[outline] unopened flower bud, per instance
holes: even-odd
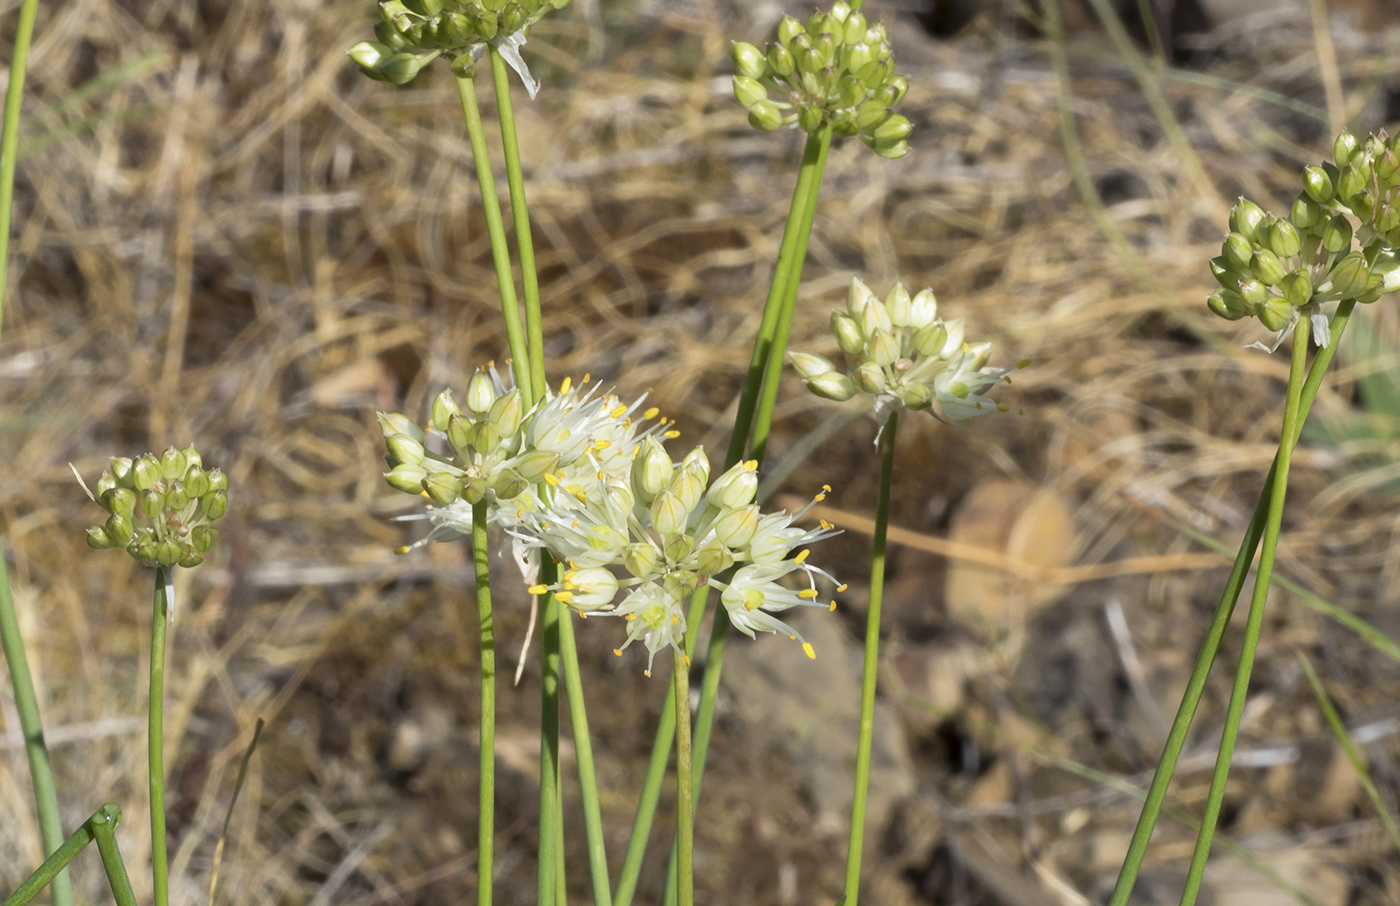
[[[559,464],[559,454],[536,449],[531,450],[512,460],[512,467],[528,481],[533,483],[539,481],[544,475],[557,469]]]
[[[157,543],[155,550],[155,559],[160,565],[168,568],[176,565],[183,553],[178,545],[173,539],[166,539]]]
[[[679,497],[668,489],[660,492],[653,501],[650,507],[650,514],[653,528],[662,535],[683,532],[690,512]]]
[[[1259,280],[1268,285],[1276,285],[1280,282],[1287,271],[1275,253],[1266,248],[1261,248],[1254,253],[1251,260],[1251,270]]]
[[[1231,232],[1227,236],[1222,248],[1222,254],[1230,265],[1238,270],[1245,271],[1249,270],[1254,250],[1254,246],[1247,237],[1237,232]]]
[[[1229,229],[1233,232],[1240,233],[1252,242],[1258,240],[1258,230],[1266,215],[1262,208],[1247,199],[1240,197],[1229,215]]]
[[[824,109],[814,104],[803,104],[798,112],[798,121],[799,128],[808,133],[815,132],[822,124],[824,117]]]
[[[900,328],[910,325],[912,317],[912,300],[906,288],[900,283],[896,283],[889,291],[884,301],[886,309],[889,313],[893,327]]]
[[[712,505],[722,510],[726,510],[745,506],[752,502],[758,485],[757,461],[740,462],[732,467],[717,479],[706,493],[706,499]]]
[[[632,461],[631,476],[632,484],[645,503],[650,503],[654,496],[668,485],[674,472],[674,466],[669,456],[656,438],[648,434],[640,443],[637,452]]]
[[[782,125],[782,112],[770,101],[762,100],[754,103],[749,109],[748,120],[752,126],[764,131],[773,131]]]
[[[790,45],[797,36],[805,33],[805,27],[800,21],[789,15],[785,15],[778,26],[777,34],[780,42],[784,45]]]
[[[742,76],[735,76],[732,80],[734,93],[741,105],[748,109],[758,102],[768,100],[768,91],[760,82],[753,78]]]
[[[128,488],[114,487],[103,493],[99,499],[102,505],[109,513],[130,516],[135,512],[137,501],[136,492]]]
[[[107,518],[104,527],[107,537],[111,539],[114,546],[126,546],[134,538],[135,530],[132,520],[129,515],[113,514]]]
[[[1211,294],[1207,301],[1208,306],[1215,314],[1228,320],[1238,320],[1248,314],[1249,310],[1238,293],[1229,290],[1221,289]]]
[[[227,492],[223,490],[216,490],[202,500],[206,501],[205,518],[212,521],[220,518],[226,513],[228,506]]]
[[[87,528],[86,533],[86,540],[89,547],[95,550],[102,550],[111,548],[117,546],[115,542],[102,526],[94,525]]]
[[[852,376],[856,384],[862,391],[872,394],[878,394],[885,391],[887,382],[884,373],[879,366],[871,362],[865,362],[858,366]]]
[[[451,391],[445,389],[434,398],[432,405],[432,424],[440,432],[447,433],[449,421],[454,416],[460,416],[460,409],[453,398]],[[394,418],[410,421],[404,416],[395,414]],[[385,428],[386,434],[390,429],[386,423]],[[381,416],[381,423],[385,422],[385,417]],[[423,439],[419,434],[419,440]]]
[[[757,530],[760,517],[759,507],[753,504],[737,508],[723,514],[713,525],[717,539],[732,549],[739,549],[748,544]]]
[[[1356,298],[1366,291],[1371,274],[1362,251],[1353,251],[1342,258],[1332,270],[1330,276],[1333,291],[1338,293],[1342,299]]]
[[[857,321],[849,315],[838,311],[833,311],[830,320],[831,329],[841,350],[849,355],[859,354],[864,348],[865,338]]]
[[[855,385],[850,378],[843,374],[834,371],[819,376],[806,382],[808,389],[817,396],[839,402],[844,402],[854,396],[856,389]]]
[[[1338,136],[1334,143],[1333,152],[1333,158],[1339,168],[1345,167],[1352,159],[1359,147],[1359,143],[1355,136],[1348,130],[1344,130]]]
[[[912,338],[913,345],[920,354],[926,356],[936,356],[942,353],[948,338],[948,329],[940,322],[934,322],[916,331]]]
[[[427,475],[426,471],[419,465],[399,464],[385,474],[386,481],[393,487],[401,491],[412,494],[420,493],[423,489],[422,484]]]
[[[1296,227],[1286,219],[1277,219],[1269,226],[1267,238],[1269,249],[1280,258],[1288,258],[1298,255],[1301,249],[1301,238]]]
[[[796,352],[789,352],[789,361],[804,381],[836,370],[834,364],[823,356],[808,353]]]
[[[732,57],[736,72],[742,77],[754,80],[761,79],[766,74],[767,64],[765,56],[759,48],[749,42],[734,42],[732,46]]]
[[[1350,222],[1345,216],[1339,214],[1332,217],[1323,231],[1322,238],[1322,245],[1329,252],[1334,254],[1342,252],[1350,248],[1353,232]]]
[[[1293,320],[1295,316],[1295,310],[1282,297],[1274,297],[1258,308],[1257,315],[1266,328],[1272,331],[1279,331],[1285,329]]]
[[[1301,268],[1286,275],[1280,284],[1280,288],[1291,306],[1297,308],[1301,307],[1311,301],[1313,293],[1313,287],[1310,270],[1306,268]]]
[[[658,560],[658,553],[654,545],[648,541],[631,543],[623,550],[623,565],[630,574],[638,578],[645,578],[652,573]]]
[[[870,334],[867,344],[870,359],[876,364],[885,367],[892,366],[900,355],[900,343],[891,333],[883,329],[877,328]]]
[[[1291,207],[1289,218],[1300,230],[1310,230],[1324,222],[1325,216],[1320,204],[1306,193],[1300,193],[1295,199]]]
[[[720,541],[716,538],[708,542],[695,552],[695,562],[700,572],[706,575],[718,575],[731,567],[735,561],[733,553]]]
[[[458,500],[461,494],[463,483],[463,477],[444,471],[439,471],[428,474],[421,483],[422,488],[434,502],[441,506],[447,506]]]
[[[494,475],[490,485],[491,489],[499,500],[510,500],[522,493],[529,487],[529,482],[516,470],[509,468],[501,468]]]
[[[488,413],[496,398],[494,385],[489,375],[485,371],[477,370],[469,381],[466,397],[466,407],[473,413],[479,417]]]
[[[395,464],[406,464],[421,465],[425,459],[426,454],[423,444],[418,440],[403,434],[395,434],[386,438],[386,446]]]
[[[1257,279],[1247,279],[1239,281],[1238,292],[1249,305],[1254,306],[1263,305],[1270,297],[1267,286]]]
[[[1319,204],[1327,204],[1332,200],[1334,188],[1332,181],[1326,170],[1320,166],[1313,165],[1305,168],[1303,172],[1303,179],[1304,191],[1308,197]]]
[[[779,76],[786,77],[792,75],[796,67],[796,62],[790,50],[783,43],[774,43],[769,49],[767,56],[768,66]]]

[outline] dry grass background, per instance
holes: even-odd
[[[96,516],[66,466],[95,477],[108,457],[193,441],[231,476],[232,504],[219,554],[180,581],[168,705],[175,902],[201,902],[238,758],[259,715],[269,722],[232,824],[219,903],[460,903],[473,885],[475,671],[470,626],[457,615],[471,573],[456,546],[392,557],[414,531],[390,520],[405,502],[383,484],[376,407],[422,414],[431,395],[502,352],[488,248],[456,102],[445,68],[398,92],[357,75],[341,51],[369,31],[365,2],[45,2],[31,68],[0,379],[0,504],[21,618],[45,712],[68,826],[111,799],[128,815],[120,838],[141,892],[147,883],[142,723],[150,577],[122,556],[87,552],[81,529]],[[1277,210],[1293,197],[1297,170],[1331,145],[1327,110],[1370,130],[1397,113],[1400,31],[1334,15],[1331,57],[1305,14],[1218,29],[1198,69],[1155,80],[1182,131],[1177,142],[1105,36],[1085,32],[1070,45],[1074,118],[1088,177],[1122,243],[1115,251],[1080,198],[1059,134],[1058,83],[1043,46],[988,19],[956,40],[937,44],[900,17],[891,28],[918,130],[912,156],[887,164],[851,143],[832,150],[792,344],[821,350],[826,316],[852,275],[936,288],[944,310],[998,345],[998,360],[1034,359],[1005,397],[1025,414],[979,420],[968,432],[906,419],[895,521],[911,532],[893,564],[889,693],[942,689],[940,717],[902,700],[907,787],[872,843],[870,903],[1084,903],[1103,898],[1137,811],[1132,797],[1064,769],[1068,762],[1143,783],[1161,736],[1152,709],[1171,709],[1224,573],[1171,523],[1238,538],[1272,453],[1287,362],[1239,347],[1259,331],[1214,320],[1202,305],[1229,201],[1242,192]],[[529,56],[548,89],[518,110],[543,277],[550,378],[590,373],[681,418],[682,444],[723,441],[800,153],[796,135],[755,135],[727,91],[727,40],[767,35],[779,5],[576,3],[531,36]],[[1354,636],[1279,593],[1265,635],[1226,832],[1287,878],[1266,881],[1225,856],[1211,880],[1215,902],[1386,903],[1400,896],[1400,866],[1301,682],[1295,651],[1313,656],[1392,805],[1400,791],[1399,670]],[[701,901],[727,904],[830,903],[838,893],[842,840],[814,824],[821,791],[729,703],[721,718],[699,829]],[[1400,626],[1394,443],[1381,436],[1301,451],[1280,560],[1285,575],[1392,631]],[[945,602],[944,583],[967,562],[968,495],[996,478],[991,506],[1020,512],[1038,487],[1078,526],[1050,595],[971,581],[1007,613],[974,613]],[[608,654],[616,633],[590,623],[580,632],[611,853],[618,859],[663,687]],[[859,422],[798,463],[802,438],[833,414],[794,385],[783,395],[774,450],[797,496],[828,479],[852,529],[874,509],[870,432]],[[520,689],[501,693],[500,902],[530,901],[536,673],[528,663]],[[9,687],[0,691],[0,889],[12,888],[41,858]],[[1396,366],[1394,356],[1344,359],[1314,411],[1335,416],[1353,409],[1357,377]],[[1145,903],[1166,897],[1185,863],[1186,831],[1166,829],[1143,883]],[[845,578],[863,574],[866,538],[852,530],[826,552]],[[499,637],[519,639],[526,613],[503,568]],[[1228,687],[1216,680],[1189,753],[1208,751]],[[1179,803],[1197,807],[1208,775],[1199,756],[1180,781]],[[1386,301],[1367,314],[1395,349],[1397,317]],[[100,897],[100,871],[86,858],[76,872],[84,896]],[[573,895],[586,901],[580,840],[570,839]],[[858,633],[864,605],[855,581],[841,624]],[[656,901],[660,875],[648,871],[641,901]],[[1017,640],[983,644],[989,624]]]

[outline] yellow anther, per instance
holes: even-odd
[[[804,642],[802,647],[804,652],[810,659],[815,660],[816,656],[813,648],[810,643],[806,643]]]
[[[683,655],[683,661],[688,668],[691,664],[691,660],[689,656]]]
[[[588,617],[587,613],[583,612],[579,612],[579,616],[581,620],[586,620]]]
[[[678,621],[678,615],[673,614],[672,617],[672,624],[674,625],[679,622]]]
[[[598,439],[593,445],[594,450],[601,450],[606,449],[611,446],[611,442],[605,439]]]
[[[582,503],[587,503],[587,496],[585,492],[581,490],[575,492],[574,496]]]
[[[629,621],[635,620],[637,617],[636,613],[626,614],[625,619]]]
[[[544,481],[552,487],[557,487],[561,481],[557,475],[548,473],[544,475]]]
[[[555,594],[555,599],[560,602],[566,604],[571,603],[573,597],[572,592],[562,591]]]
[[[976,402],[978,403],[975,403],[975,407],[978,411],[982,409],[982,405],[980,402]]]
[[[542,584],[538,584],[528,588],[527,590],[530,595],[542,595],[548,592],[548,586]]]
[[[814,498],[814,502],[818,503],[824,501],[826,497],[826,493],[818,493]]]
[[[570,528],[578,528],[581,524],[579,520],[575,519],[571,524]]]
[[[591,379],[591,374],[585,373],[582,379],[581,383],[587,384]]]
[[[796,634],[790,634],[789,636],[790,640],[797,640],[798,638]]]
[[[609,411],[609,416],[615,419],[619,418],[626,413],[627,409],[626,405],[620,404]]]
[[[643,412],[643,420],[649,420],[655,418],[659,413],[659,409],[656,407],[651,407]]]
[[[640,446],[634,446],[631,455],[631,459],[635,460],[636,457],[640,449]]]
[[[571,386],[571,378],[565,377],[561,382],[559,391],[559,395],[567,394]]]
[[[746,471],[755,471],[758,467],[758,461],[755,459],[744,462],[743,466]]]
[[[843,583],[837,586],[836,592],[840,593],[845,592],[848,587],[848,583]]]
[[[810,589],[805,589],[798,592],[798,597],[801,599],[809,600],[817,598],[817,589],[808,588]]]
[[[810,549],[804,549],[794,558],[794,562],[800,565],[807,559],[810,553]]]
[[[963,344],[963,350],[966,354],[966,352],[970,352],[970,347],[966,340]]]
[[[648,678],[650,678],[652,674],[650,670],[648,669],[649,670],[644,670],[644,676]]]
[[[412,549],[411,546],[406,545],[395,549],[394,553],[400,555],[406,554]]]
[[[663,433],[663,438],[668,439],[674,439],[679,437],[680,433],[681,432],[672,430]]]
[[[830,523],[824,519],[820,519],[819,522],[820,527],[825,530],[830,530],[834,529],[834,525]]]
[[[822,484],[822,491],[828,494],[832,492],[832,487],[828,484]]]
[[[829,608],[829,612],[835,612],[837,606],[834,598],[830,603]]]
[[[613,649],[613,653],[617,656],[621,657],[622,653],[621,649]]]

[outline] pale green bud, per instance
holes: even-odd
[[[133,471],[133,460],[126,457],[116,457],[110,461],[109,470],[117,486],[130,489],[134,488]]]
[[[1304,191],[1309,198],[1319,204],[1328,204],[1333,198],[1333,182],[1325,169],[1320,166],[1313,165],[1305,168],[1303,172]]]
[[[735,561],[733,554],[726,546],[717,539],[713,539],[700,548],[695,557],[696,564],[700,572],[708,576],[718,575],[731,567]]]
[[[760,518],[759,508],[755,503],[728,511],[716,520],[713,527],[719,541],[730,548],[739,549],[747,545],[757,531]]]
[[[512,461],[513,468],[527,480],[533,483],[539,481],[544,475],[557,469],[559,465],[559,454],[536,449],[523,454]]]
[[[843,0],[835,0],[829,13],[830,17],[840,23],[845,23],[852,11],[850,6]]]
[[[137,501],[136,492],[128,488],[114,487],[101,494],[100,500],[104,508],[110,513],[128,516],[132,515],[136,509]]]
[[[852,376],[855,383],[862,391],[872,394],[878,394],[885,391],[887,382],[884,374],[879,366],[871,362],[865,362],[858,366]]]
[[[427,478],[427,473],[420,465],[399,464],[385,474],[386,481],[393,487],[406,493],[417,494],[423,490],[422,482]]]
[[[811,133],[820,127],[825,115],[823,108],[819,106],[808,104],[804,104],[799,110],[797,119],[799,127],[804,131]]]
[[[1222,255],[1231,266],[1241,271],[1249,271],[1254,250],[1254,246],[1247,237],[1237,232],[1231,232],[1227,236],[1222,248]]]
[[[671,534],[663,534],[662,541],[663,555],[671,562],[681,562],[687,560],[694,548],[694,540],[683,532],[678,532]]]
[[[427,475],[421,483],[421,487],[435,503],[441,506],[447,506],[459,499],[464,482],[462,477],[443,471],[439,471]]]
[[[1280,284],[1280,288],[1290,305],[1296,308],[1304,305],[1311,301],[1313,293],[1313,286],[1310,271],[1306,268],[1301,268],[1290,273],[1284,277]]]
[[[945,323],[947,331],[947,338],[943,347],[939,354],[945,358],[950,357],[962,348],[965,340],[965,324],[964,319],[958,318]]]
[[[891,333],[883,329],[877,328],[870,334],[867,344],[871,361],[878,365],[887,367],[893,365],[900,355],[900,343]]]
[[[933,390],[922,382],[913,382],[900,387],[898,393],[905,406],[911,409],[920,410],[928,408],[931,404],[933,396]]]
[[[489,375],[485,371],[477,370],[469,381],[466,397],[466,408],[479,417],[488,413],[496,398],[495,387]]]
[[[1375,197],[1370,189],[1364,189],[1349,199],[1348,204],[1353,212],[1363,223],[1371,220],[1375,207]]]
[[[402,85],[412,80],[426,64],[437,56],[435,51],[430,55],[421,55],[401,52],[395,53],[380,61],[374,71],[385,80],[393,84]]]
[[[1344,215],[1339,214],[1332,217],[1323,231],[1322,238],[1322,245],[1329,252],[1335,254],[1350,248],[1353,232],[1350,222]]]
[[[183,481],[186,489],[192,498],[204,497],[213,487],[206,471],[197,466],[192,466],[187,472]]]
[[[170,481],[180,478],[184,473],[188,464],[186,458],[182,452],[170,447],[161,455],[161,476],[163,480]]]
[[[936,297],[931,289],[925,288],[915,295],[911,302],[910,314],[908,320],[908,325],[917,330],[932,324],[937,316],[937,308]]]
[[[1228,320],[1238,320],[1248,314],[1249,310],[1238,293],[1220,289],[1211,294],[1207,300],[1208,307],[1217,315]]]
[[[868,27],[868,22],[862,12],[856,10],[844,20],[844,28],[843,41],[848,44],[863,44]]]
[[[630,574],[638,578],[645,578],[652,573],[658,560],[658,553],[654,545],[647,541],[630,543],[623,551],[623,565]]]
[[[164,508],[164,496],[162,492],[154,488],[141,492],[139,499],[139,508],[148,519],[155,520]]]
[[[792,75],[796,67],[796,62],[790,50],[784,44],[776,43],[769,47],[767,62],[772,71],[778,75],[784,77]]]
[[[176,480],[170,483],[169,488],[165,496],[165,504],[166,508],[177,511],[182,511],[190,503],[190,496],[181,481]]]
[[[1376,211],[1374,225],[1376,230],[1381,233],[1388,233],[1400,226],[1400,208],[1397,208],[1389,202],[1383,202]]]
[[[375,42],[359,42],[347,50],[347,56],[369,74],[373,76],[377,74],[377,69],[381,62],[393,54],[394,50],[386,45]]]
[[[749,42],[733,42],[731,51],[735,69],[739,76],[753,80],[761,79],[766,75],[767,63],[765,55],[759,48]]]
[[[707,455],[702,446],[695,446],[681,462],[681,468],[699,469],[702,480],[708,481],[710,465]]]
[[[835,371],[835,366],[831,361],[822,356],[808,353],[796,352],[789,352],[789,360],[804,382],[820,375]]]
[[[223,490],[216,490],[203,499],[208,502],[205,507],[205,518],[209,520],[216,520],[222,517],[226,512],[228,507],[227,492]]]
[[[1370,277],[1370,270],[1361,251],[1353,251],[1342,258],[1333,269],[1330,275],[1333,291],[1339,293],[1341,298],[1356,298],[1366,291]]]
[[[850,316],[858,321],[862,318],[865,307],[868,303],[876,301],[876,297],[864,283],[858,278],[853,278],[847,297],[847,312]]]
[[[856,393],[856,387],[850,378],[843,374],[833,371],[807,381],[806,385],[811,392],[820,397],[839,402],[843,402],[850,399]]]
[[[135,529],[130,515],[112,514],[107,519],[104,528],[106,534],[115,546],[125,546],[133,540],[135,533]]]
[[[1259,308],[1257,313],[1260,320],[1267,329],[1274,331],[1282,330],[1290,324],[1294,316],[1294,310],[1285,299],[1278,297],[1273,297]]]
[[[873,131],[872,136],[877,142],[890,143],[903,139],[909,135],[913,128],[912,122],[906,117],[902,115],[894,115],[887,119]]]
[[[1230,230],[1241,234],[1252,242],[1258,240],[1259,228],[1266,216],[1265,212],[1257,205],[1247,199],[1240,197],[1231,212],[1228,220]]]
[[[1245,279],[1238,282],[1238,290],[1240,294],[1249,305],[1256,306],[1264,304],[1271,296],[1266,285],[1257,279]]]
[[[784,45],[790,45],[797,36],[805,34],[805,27],[800,21],[789,15],[785,15],[778,27],[777,33],[779,41]]]
[[[522,493],[529,487],[529,482],[516,470],[509,468],[501,468],[494,475],[490,485],[491,489],[499,500],[510,500]]]
[[[637,452],[632,461],[631,476],[632,484],[645,502],[649,502],[669,484],[674,472],[674,466],[668,454],[654,436],[648,435],[641,441]]]
[[[831,329],[841,350],[849,355],[859,354],[864,348],[865,338],[856,319],[844,313],[833,310],[830,321]]]
[[[1301,249],[1301,238],[1297,229],[1292,223],[1285,219],[1277,219],[1269,226],[1267,239],[1269,248],[1273,253],[1281,258],[1288,258],[1298,255]]]
[[[912,323],[912,300],[906,288],[900,283],[896,283],[889,291],[884,301],[886,309],[889,313],[892,324],[895,328],[902,328]]]
[[[1341,168],[1337,185],[1337,193],[1341,200],[1349,204],[1353,197],[1368,187],[1369,181],[1366,174],[1355,162]]]
[[[859,315],[860,325],[863,333],[868,340],[872,337],[876,330],[891,331],[893,327],[889,314],[882,302],[872,296],[866,303]]]
[[[743,76],[735,76],[732,80],[734,93],[739,102],[747,109],[759,102],[768,100],[768,93],[766,88],[756,79]]]
[[[460,409],[454,399],[450,389],[444,389],[434,399],[432,405],[432,424],[440,432],[446,435],[451,418],[461,414]],[[397,416],[405,421],[409,421],[402,416]],[[421,431],[417,439],[422,440]],[[388,432],[387,424],[384,431]]]
[[[200,554],[207,553],[217,541],[220,531],[215,527],[208,525],[199,525],[193,529],[190,538],[193,548]]]
[[[1325,216],[1321,205],[1305,193],[1300,193],[1295,199],[1291,207],[1289,218],[1300,230],[1309,231],[1324,222]]]
[[[155,559],[160,565],[168,568],[177,564],[182,554],[180,547],[173,539],[165,539],[157,544],[155,551]]]
[[[1251,270],[1259,280],[1269,285],[1277,285],[1287,272],[1277,255],[1267,248],[1261,248],[1254,253],[1251,260]]]
[[[1338,136],[1334,143],[1333,152],[1333,158],[1339,168],[1345,167],[1352,159],[1359,147],[1359,143],[1355,136],[1348,130],[1343,130]]]
[[[753,127],[764,131],[774,131],[782,125],[782,113],[771,101],[763,100],[754,103],[749,109],[748,120]]]
[[[479,475],[467,477],[463,483],[461,491],[461,498],[470,504],[475,505],[484,501],[490,488],[487,478]]]
[[[396,464],[408,464],[421,465],[425,459],[426,455],[423,443],[407,435],[401,434],[395,434],[386,438],[386,445],[392,458]]]
[[[95,550],[104,550],[117,546],[115,541],[111,538],[103,527],[98,525],[94,525],[87,528],[86,533],[86,540],[89,547]]]
[[[937,356],[941,354],[948,339],[948,330],[942,322],[935,322],[919,329],[913,334],[912,341],[915,348],[921,355],[930,356]]]
[[[509,391],[495,400],[487,413],[487,421],[497,436],[504,439],[514,437],[519,430],[523,416],[523,404],[520,391],[516,388]]]
[[[748,461],[736,464],[719,477],[706,493],[706,499],[712,505],[722,510],[727,510],[748,505],[753,501],[758,485],[757,461]]]
[[[870,146],[880,158],[891,160],[897,160],[907,155],[912,148],[906,140],[900,140],[890,144],[874,144]]]
[[[653,528],[663,536],[684,531],[690,512],[681,499],[672,490],[666,489],[657,494],[649,509]]]
[[[203,557],[196,553],[187,551],[182,554],[177,562],[179,566],[187,568],[192,568],[199,565],[203,562]]]
[[[877,95],[876,99],[881,103],[891,107],[899,103],[907,93],[909,86],[909,79],[901,74],[887,79]]]
[[[216,468],[209,471],[208,474],[212,490],[216,492],[227,492],[228,488],[228,480],[226,475],[221,469]]]

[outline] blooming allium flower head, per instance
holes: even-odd
[[[790,360],[812,393],[841,402],[861,393],[875,397],[875,418],[882,427],[890,413],[901,407],[938,411],[949,419],[962,420],[991,411],[1006,411],[1008,407],[991,399],[986,393],[998,382],[1009,382],[1008,373],[1029,363],[1021,360],[1014,368],[996,369],[985,367],[991,352],[991,343],[967,344],[962,318],[946,322],[937,318],[937,305],[933,292],[927,288],[913,296],[898,282],[881,302],[860,279],[853,279],[845,311],[832,311],[831,329],[848,363],[849,375],[823,356],[798,352],[790,353]]]
[[[115,457],[97,482],[95,499],[110,515],[104,523],[87,529],[87,543],[94,549],[122,547],[137,561],[149,567],[197,566],[218,538],[218,530],[211,524],[227,511],[228,479],[220,469],[204,470],[200,453],[192,445],[183,450],[169,448],[159,457],[148,453],[136,459]]]
[[[736,97],[749,112],[750,124],[767,131],[791,123],[810,133],[829,124],[837,136],[857,136],[882,157],[894,159],[909,153],[908,135],[913,129],[908,118],[891,112],[908,91],[908,78],[894,73],[894,63],[884,24],[870,25],[862,12],[839,0],[827,12],[815,11],[805,24],[788,15],[778,27],[778,39],[764,51],[752,44],[737,41],[732,48],[737,74],[732,81]]]

